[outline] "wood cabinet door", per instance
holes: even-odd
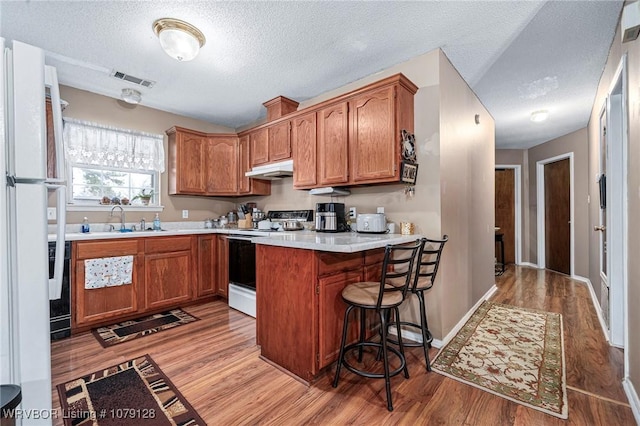
[[[250,137],[247,135],[239,138],[238,149],[238,159],[239,163],[238,172],[238,190],[239,194],[249,194],[251,191],[251,179],[245,176],[245,173],[251,170],[250,147]]]
[[[177,180],[177,192],[187,194],[198,194],[205,193],[207,188],[206,181],[207,170],[206,169],[206,158],[208,143],[207,138],[202,136],[194,135],[184,132],[177,133],[177,151],[178,151],[176,168]]]
[[[348,182],[349,178],[348,121],[348,103],[345,102],[327,107],[318,111],[318,148],[317,152],[318,158],[318,179],[320,185],[344,184]]]
[[[319,279],[319,368],[323,368],[336,360],[338,356],[341,342],[344,317],[347,305],[342,299],[341,292],[347,285],[362,281],[362,274],[360,270],[341,273]],[[359,314],[358,310],[354,309],[351,314],[348,336],[348,344],[357,341],[359,330]]]
[[[154,309],[172,305],[178,305],[191,299],[192,279],[193,279],[191,251],[178,251],[166,253],[150,254],[145,255],[145,297],[147,309]]]
[[[228,286],[229,282],[228,263],[228,239],[221,235],[217,235],[217,242],[218,243],[217,250],[218,277],[217,286],[217,294],[226,298],[228,298]]]
[[[143,259],[142,255],[138,255],[138,239],[130,239],[126,241],[102,241],[80,242],[74,243],[72,254],[74,259],[74,273],[72,278],[73,318],[74,327],[107,322],[112,318],[115,323],[122,316],[139,312],[139,305],[138,290],[141,285]],[[115,286],[87,289],[85,285],[86,274],[85,265],[85,260],[129,255],[134,256],[134,260],[131,283]]]
[[[238,139],[234,137],[216,137],[210,139],[207,151],[207,193],[213,195],[224,194],[222,195],[236,194],[238,191]]]
[[[217,283],[218,275],[217,266],[218,262],[217,255],[217,239],[215,234],[203,235],[198,237],[198,272],[196,297],[203,297],[217,294]]]
[[[251,163],[252,167],[258,165],[264,164],[269,161],[268,128],[263,128],[251,133],[250,134],[250,151]]]
[[[349,141],[351,181],[356,183],[365,182],[376,182],[395,181],[399,159],[398,154],[399,150],[400,136],[395,134],[394,87],[388,87],[360,95],[349,102],[351,132]]]
[[[316,113],[314,112],[301,116],[293,120],[292,125],[292,141],[294,166],[293,181],[294,187],[299,188],[314,187],[317,183],[317,173],[316,168],[317,164],[316,151],[317,144],[316,123]]]
[[[290,121],[283,121],[268,128],[268,140],[269,162],[277,161],[291,158],[291,146]]]

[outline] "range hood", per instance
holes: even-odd
[[[293,160],[287,160],[281,162],[268,164],[263,166],[256,166],[250,171],[245,173],[245,176],[252,178],[266,180],[275,180],[293,176]]]

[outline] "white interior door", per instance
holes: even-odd
[[[610,291],[608,278],[607,239],[608,235],[606,226],[607,222],[606,176],[607,170],[607,117],[606,108],[603,108],[600,117],[600,126],[599,133],[600,137],[599,146],[599,170],[598,185],[599,219],[599,223],[594,226],[594,231],[599,232],[599,243],[598,248],[599,252],[600,280],[600,304],[604,320],[608,329],[610,329],[609,304],[609,295]]]

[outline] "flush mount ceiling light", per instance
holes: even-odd
[[[153,29],[160,41],[161,46],[168,55],[179,61],[190,61],[196,57],[200,49],[206,42],[204,34],[194,26],[186,22],[177,19],[169,18],[157,19],[153,24]]]
[[[134,89],[128,88],[124,88],[126,89],[122,89],[121,98],[121,99],[130,104],[139,104],[141,101],[141,92],[138,91]]]
[[[545,121],[548,117],[549,115],[549,111],[547,110],[539,110],[531,113],[531,115],[530,120],[534,122],[541,122]]]

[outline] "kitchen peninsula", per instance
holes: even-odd
[[[366,235],[350,233],[326,234],[299,233],[287,235],[272,235],[267,238],[253,238],[256,245],[257,344],[261,346],[261,357],[291,373],[305,383],[311,383],[322,369],[335,361],[338,355],[344,314],[346,307],[341,298],[342,289],[350,284],[361,281],[376,281],[380,279],[385,246],[389,244],[400,244],[415,241],[420,235],[400,235],[394,234]],[[359,323],[354,320],[350,336],[354,337]]]

